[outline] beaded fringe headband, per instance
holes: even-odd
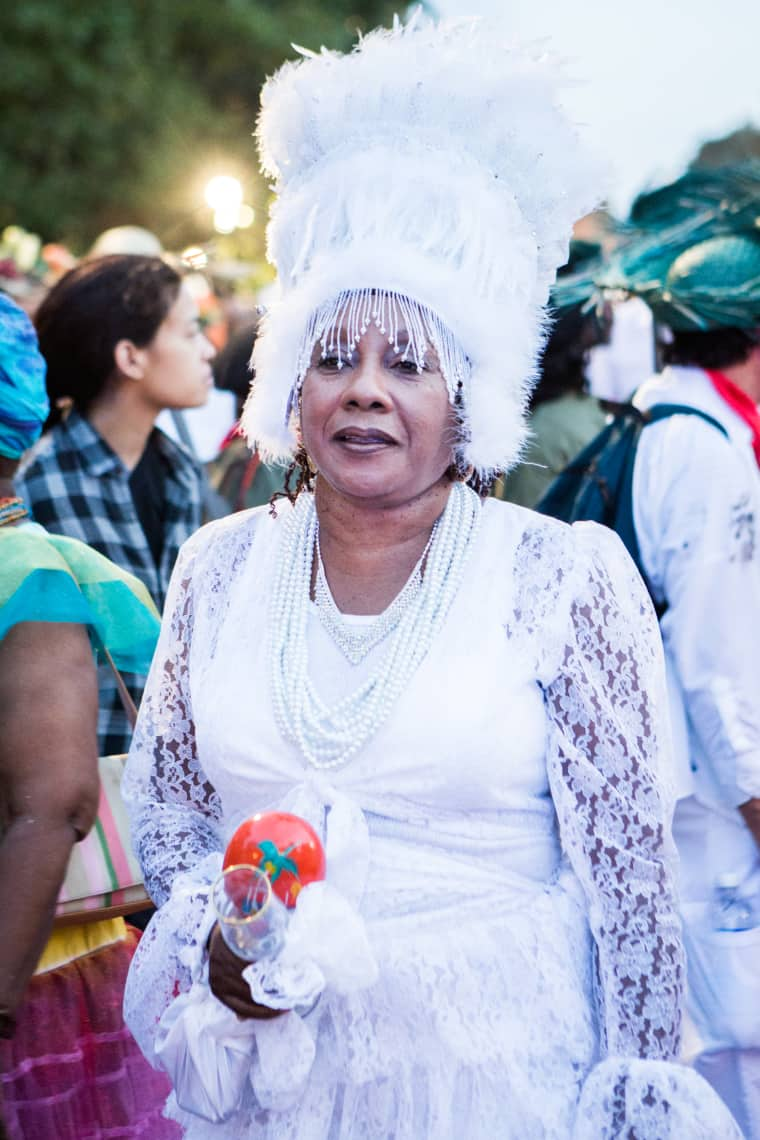
[[[296,380],[287,404],[286,423],[295,405],[313,356],[314,345],[321,345],[321,358],[336,356],[339,369],[349,360],[355,347],[372,324],[401,355],[401,360],[410,360],[422,373],[428,349],[434,349],[446,385],[450,403],[465,402],[470,363],[459,343],[437,315],[424,305],[395,292],[367,288],[343,291],[333,300],[325,303],[312,313],[306,328],[299,353]],[[398,342],[401,332],[407,333],[402,345]]]

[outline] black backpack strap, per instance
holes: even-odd
[[[621,489],[615,528],[631,555],[646,585],[652,599],[658,619],[662,618],[668,607],[668,602],[657,602],[642,563],[639,545],[635,529],[633,511],[633,473],[637,448],[632,448]],[[728,431],[716,418],[692,406],[686,405],[664,403],[655,405],[642,412],[643,426],[669,418],[675,415],[686,415],[697,416],[711,425],[728,438]]]

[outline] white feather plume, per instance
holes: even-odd
[[[573,223],[596,203],[599,175],[558,103],[559,69],[543,50],[505,46],[489,24],[477,21],[440,25],[420,20],[369,34],[347,55],[325,51],[286,65],[264,86],[258,132],[262,166],[278,193],[268,228],[268,256],[278,270],[280,291],[257,340],[254,358],[256,381],[244,415],[244,429],[268,457],[292,455],[296,437],[286,418],[304,333],[313,310],[343,290],[375,288],[399,292],[431,308],[456,337],[473,365],[465,413],[470,440],[464,456],[483,474],[508,468],[518,459],[524,437],[523,412],[543,338],[543,309],[557,268],[565,261]]]

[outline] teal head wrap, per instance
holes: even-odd
[[[49,405],[45,384],[46,365],[38,347],[37,336],[29,317],[6,295],[0,292],[0,456],[17,459],[39,438],[49,410]]]
[[[598,298],[596,284],[596,279],[602,264],[602,248],[600,243],[572,238],[570,243],[568,263],[558,270],[557,278],[551,290],[549,308],[558,319],[570,313],[585,313],[594,309]]]
[[[745,234],[717,236],[697,243],[686,250],[675,259],[667,272],[659,301],[655,306],[656,315],[674,330],[697,331],[728,327],[750,330],[760,327],[760,240]]]

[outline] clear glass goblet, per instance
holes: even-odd
[[[257,867],[244,864],[227,867],[212,886],[212,899],[222,936],[232,952],[244,960],[253,961],[274,957],[282,947],[288,918],[287,909],[274,894],[268,876]]]

